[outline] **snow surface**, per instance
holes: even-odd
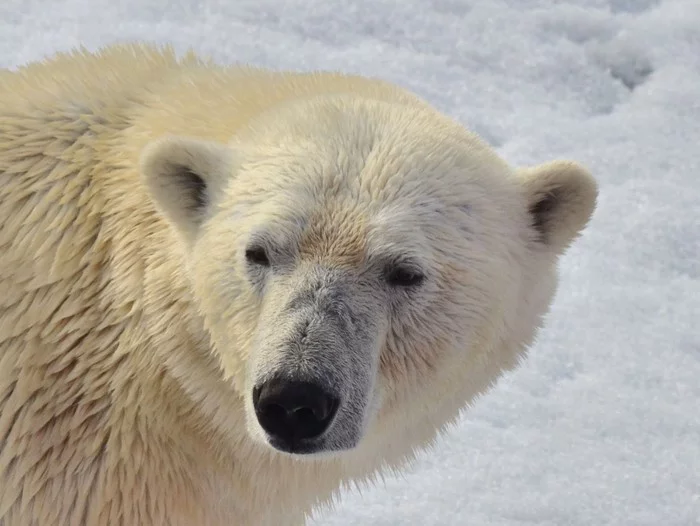
[[[475,404],[459,424],[409,471],[382,484],[344,495],[333,512],[319,515],[316,525],[581,525],[688,526],[700,524],[700,299],[700,0],[176,0],[1,0],[0,5],[0,66],[10,67],[82,44],[91,49],[111,42],[138,39],[173,43],[179,51],[191,47],[222,62],[239,61],[287,69],[340,69],[392,80],[414,90],[483,136],[514,164],[538,163],[556,157],[570,157],[586,163],[602,183],[599,208],[589,229],[562,262],[562,284],[547,325],[526,363]]]

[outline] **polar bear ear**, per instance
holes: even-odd
[[[524,186],[533,228],[537,234],[539,241],[559,253],[563,252],[580,233],[589,221],[595,208],[598,191],[596,181],[586,169],[576,163],[567,161],[553,161],[534,167],[520,170],[519,174]]]
[[[140,168],[147,188],[155,204],[164,215],[180,232],[188,240],[192,240],[207,212],[213,195],[220,190],[233,171],[232,156],[230,150],[223,144],[184,137],[164,137],[149,143],[144,149],[140,158]]]

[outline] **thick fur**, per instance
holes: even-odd
[[[573,163],[555,162],[518,171],[501,161],[484,143],[410,93],[376,80],[328,73],[298,74],[219,66],[146,46],[118,46],[96,53],[74,52],[0,76],[0,526],[154,525],[300,525],[314,505],[327,501],[343,483],[370,479],[384,469],[400,467],[525,355],[556,290],[556,261],[593,213],[597,186],[587,171]],[[254,385],[279,373],[312,377],[335,389],[343,402],[331,428],[306,457],[276,451],[256,420],[250,396]],[[413,288],[391,287],[385,273],[407,262],[425,278]],[[258,269],[244,257],[252,242],[268,252],[270,266]]]

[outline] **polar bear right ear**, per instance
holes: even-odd
[[[140,169],[150,195],[157,207],[189,242],[194,238],[211,202],[212,195],[219,191],[233,172],[232,154],[229,148],[222,144],[185,137],[170,136],[158,139],[148,144],[144,149],[140,158]]]
[[[534,167],[518,170],[525,190],[528,207],[534,229],[540,242],[557,253],[562,253],[579,234],[589,221],[595,209],[598,192],[597,182],[586,169],[574,162],[558,160],[545,163]]]

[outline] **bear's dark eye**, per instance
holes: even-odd
[[[246,259],[250,264],[258,266],[269,267],[270,263],[266,250],[263,247],[256,245],[247,248],[245,254]]]
[[[424,281],[425,277],[421,272],[411,267],[397,266],[389,267],[385,272],[385,279],[388,284],[394,287],[417,287]]]

